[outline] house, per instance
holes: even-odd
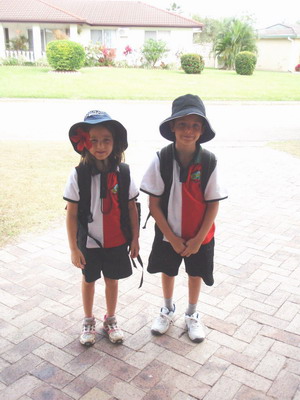
[[[276,24],[257,31],[258,37],[257,41],[258,57],[256,68],[262,70],[285,71],[295,72],[295,66],[300,63],[300,23],[292,26],[281,24]]]
[[[112,49],[117,61],[125,58],[124,52],[126,46],[130,46],[138,59],[140,55],[139,52],[145,41],[151,38],[165,41],[169,50],[167,62],[174,62],[178,59],[178,55],[183,52],[193,51],[193,34],[202,30],[202,24],[193,20],[186,18],[175,13],[160,9],[139,1],[112,1],[84,0],[25,0],[0,0],[0,58],[11,56],[16,53],[8,52],[10,41],[25,36],[28,42],[28,50],[24,54],[28,60],[38,60],[44,55],[47,43],[58,38],[67,37],[87,47],[91,43],[100,43],[108,49]]]

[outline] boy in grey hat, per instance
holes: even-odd
[[[159,128],[162,136],[173,143],[157,153],[142,180],[141,190],[149,195],[149,205],[150,211],[156,223],[156,231],[151,253],[149,257],[148,272],[153,273],[161,272],[164,303],[159,315],[152,324],[151,330],[154,335],[161,335],[167,332],[173,320],[175,309],[173,302],[173,293],[176,276],[183,259],[188,277],[188,306],[185,313],[185,321],[190,339],[195,342],[202,342],[206,336],[204,326],[197,311],[197,306],[202,280],[209,286],[214,284],[213,273],[214,239],[215,226],[214,221],[217,215],[220,200],[227,198],[227,191],[222,185],[215,156],[199,145],[214,138],[215,134],[206,116],[204,104],[198,96],[187,94],[174,100],[172,107],[172,115],[161,123]],[[170,154],[168,164],[163,163],[165,150]],[[205,188],[203,184],[205,174],[207,181]],[[169,178],[164,177],[170,169]]]

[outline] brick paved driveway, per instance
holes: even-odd
[[[95,315],[98,320],[97,341],[93,348],[86,349],[79,344],[78,337],[82,316],[80,293],[80,273],[70,263],[64,226],[35,236],[24,236],[16,244],[0,249],[0,400],[41,400],[45,399],[62,400],[80,399],[85,400],[187,400],[193,399],[216,400],[262,400],[267,399],[300,400],[300,319],[299,310],[300,290],[300,186],[299,182],[300,160],[284,153],[273,150],[261,143],[216,142],[209,147],[218,155],[228,181],[230,198],[222,203],[217,221],[217,245],[215,269],[215,286],[211,288],[204,287],[200,300],[199,307],[207,328],[207,338],[203,344],[192,344],[185,333],[183,314],[186,307],[187,278],[182,271],[176,281],[175,298],[177,309],[176,322],[164,337],[152,337],[150,331],[150,325],[161,304],[159,277],[145,274],[143,287],[138,289],[140,271],[134,271],[134,275],[120,284],[118,318],[127,338],[122,346],[114,346],[102,335],[100,327],[104,311],[104,288],[102,282],[97,285]],[[129,155],[134,169],[140,170],[145,155],[141,143],[138,139],[132,147],[137,146]],[[141,232],[142,257],[146,261],[151,245],[153,224],[151,220],[147,229]],[[149,141],[148,148],[154,151],[159,142]],[[142,196],[144,215],[146,212],[146,197]]]

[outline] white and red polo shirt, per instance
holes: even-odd
[[[101,174],[93,175],[91,178],[91,212],[94,220],[88,224],[88,230],[89,234],[100,242],[104,248],[109,248],[119,246],[126,243],[126,239],[122,231],[120,221],[120,215],[121,215],[118,198],[118,181],[116,172],[107,173],[107,186],[106,197],[101,199],[100,197],[101,187]],[[63,198],[67,201],[78,203],[80,198],[79,192],[77,172],[75,168],[73,169],[70,175],[66,185]],[[129,190],[129,201],[134,199],[140,194],[131,176]],[[92,238],[88,237],[87,238],[86,248],[100,248]]]
[[[190,166],[186,168],[181,167],[177,160],[173,158],[173,176],[168,205],[167,220],[171,228],[176,235],[187,240],[194,237],[198,232],[202,223],[208,202],[212,202],[219,201],[228,197],[227,191],[223,185],[219,171],[218,162],[209,179],[204,194],[202,192],[200,183],[202,169],[200,152],[198,152]],[[164,183],[160,173],[160,161],[157,153],[142,180],[141,186],[140,190],[152,196],[161,197],[164,191]],[[210,242],[214,235],[215,229],[214,223],[204,240],[203,244]],[[167,241],[165,236],[163,240]]]

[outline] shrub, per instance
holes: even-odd
[[[74,71],[80,69],[84,64],[85,59],[85,55],[84,48],[78,43],[67,40],[56,40],[48,43],[46,50],[47,59],[51,67],[56,70],[63,71]]]
[[[169,51],[166,47],[166,43],[164,41],[158,40],[148,39],[145,43],[141,51],[146,60],[146,63],[153,68],[158,60],[159,60]]]
[[[187,54],[183,54],[180,59],[181,63],[181,66],[185,73],[190,74],[200,74],[204,68],[204,61],[201,55],[193,53],[189,53]]]
[[[6,58],[2,60],[2,64],[5,66],[12,66],[21,65],[21,63],[18,59],[13,57],[8,57],[10,58]]]
[[[237,73],[237,74],[244,75],[252,75],[254,71],[256,64],[257,58],[255,54],[251,52],[247,51],[242,51],[237,54],[235,61],[235,69]]]
[[[298,64],[297,66],[296,64],[295,70],[296,72],[300,72],[300,64]]]

